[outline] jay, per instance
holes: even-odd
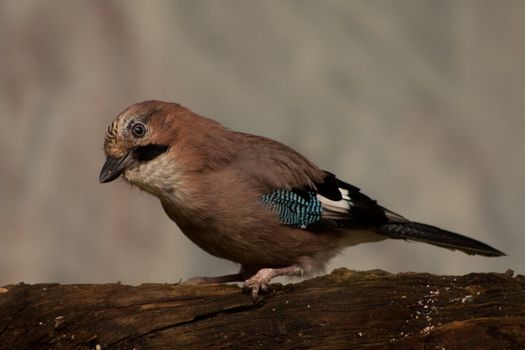
[[[116,117],[107,130],[104,142],[104,150],[107,158],[99,177],[101,183],[111,182],[121,176],[128,182],[157,197],[166,213],[189,239],[212,255],[238,263],[241,267],[239,273],[217,277],[198,277],[189,280],[194,283],[215,283],[243,281],[255,297],[260,289],[265,289],[272,278],[283,275],[302,276],[322,271],[328,261],[346,247],[365,242],[381,241],[388,238],[418,241],[467,253],[488,256],[503,256],[503,253],[482,242],[426,224],[415,222],[381,206],[354,186],[321,169],[290,147],[268,138],[230,130],[213,120],[201,116],[178,104],[158,101],[144,101],[130,106]]]

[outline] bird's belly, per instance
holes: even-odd
[[[308,243],[308,236],[304,237],[288,233],[298,229],[285,226],[276,218],[275,213],[259,203],[256,195],[246,195],[249,191],[243,187],[241,182],[231,191],[216,195],[206,201],[206,205],[195,206],[202,202],[186,200],[184,204],[170,198],[163,201],[163,207],[168,215],[191,241],[210,254],[245,265],[265,267],[288,266],[295,263],[298,257],[305,254],[304,248]],[[190,193],[187,198],[199,197],[194,193]],[[222,179],[217,179],[216,183],[222,183]],[[188,204],[196,205],[191,209]],[[202,190],[197,192],[202,194]]]
[[[353,230],[329,230],[321,232],[314,232],[281,224],[274,220],[270,213],[263,212],[256,216],[245,215],[233,218],[218,218],[219,216],[206,217],[203,212],[193,213],[182,213],[172,206],[163,205],[169,217],[176,222],[183,233],[194,243],[209,254],[245,265],[261,267],[272,267],[287,266],[300,263],[306,260],[315,260],[315,265],[321,266],[343,248],[361,243],[378,241],[387,238],[369,231]]]
[[[381,235],[369,230],[345,230],[346,232],[342,239],[342,243],[344,247],[354,246],[363,243],[375,242],[384,240],[388,238],[387,236]]]
[[[187,227],[183,225],[179,225],[182,232],[195,244],[208,253],[217,257],[240,263],[242,262],[239,256],[244,254],[240,254],[239,248],[228,239],[227,235],[221,234],[220,232],[212,231],[202,228]]]

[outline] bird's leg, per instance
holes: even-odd
[[[292,265],[284,268],[265,268],[261,269],[254,275],[248,279],[244,283],[244,287],[251,288],[252,292],[252,296],[255,300],[257,298],[259,290],[266,290],[269,283],[274,277],[287,275],[288,276],[300,276],[303,274],[303,270],[300,266],[296,265]]]
[[[239,272],[236,274],[232,274],[220,276],[212,277],[195,277],[191,278],[183,283],[190,284],[215,284],[231,282],[239,282],[244,281],[256,271],[252,268],[242,265]]]
[[[195,277],[191,278],[184,282],[184,283],[189,284],[216,284],[230,282],[237,282],[242,281],[245,279],[245,275],[244,275],[240,273],[236,273],[238,274],[234,274],[212,277]]]

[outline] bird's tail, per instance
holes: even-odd
[[[418,241],[427,243],[438,246],[455,250],[456,249],[471,255],[496,256],[504,256],[504,253],[486,244],[459,234],[444,230],[430,225],[413,222],[406,222],[402,223],[391,223],[382,225],[377,228],[377,232],[390,238]]]

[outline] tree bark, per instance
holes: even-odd
[[[11,285],[0,289],[0,349],[222,349],[226,348],[303,349],[311,348],[340,349],[443,349],[514,349],[523,348],[525,343],[525,276],[516,276],[510,271],[504,274],[488,273],[459,276],[441,276],[417,273],[390,274],[382,271],[355,272],[342,268],[327,275],[295,284],[281,285],[275,283],[259,302],[254,304],[249,294],[243,293],[237,285],[144,284],[136,287],[118,284],[78,285],[43,284],[29,285],[25,284]]]

